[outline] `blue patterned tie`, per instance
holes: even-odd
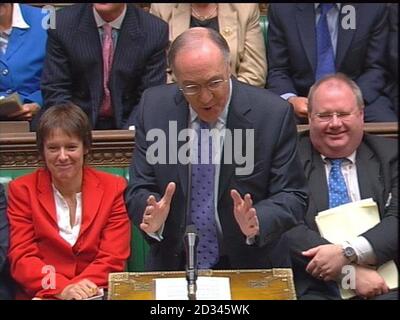
[[[344,159],[330,159],[331,164],[331,168],[329,176],[329,208],[333,208],[340,205],[350,202],[350,201],[347,189],[344,178],[341,171],[341,165]]]
[[[317,66],[315,78],[318,80],[327,74],[331,74],[335,73],[335,62],[334,53],[327,21],[327,12],[335,5],[332,3],[320,3],[321,15],[318,21],[316,30],[317,42]]]
[[[199,237],[199,243],[197,248],[198,258],[198,266],[201,270],[213,267],[217,262],[219,258],[217,232],[215,218],[214,195],[214,182],[215,166],[212,162],[212,137],[208,136],[209,126],[206,122],[200,121],[200,125],[198,133],[198,160],[197,164],[192,164],[191,207],[191,214],[193,222],[197,229]],[[204,153],[208,148],[208,159],[201,161],[202,145]]]

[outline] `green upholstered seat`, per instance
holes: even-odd
[[[261,28],[264,38],[265,47],[267,47],[267,39],[268,21],[268,17],[265,15],[260,15],[260,24]]]

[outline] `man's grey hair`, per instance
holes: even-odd
[[[364,102],[361,90],[357,84],[343,73],[338,73],[334,74],[331,74],[324,77],[319,80],[313,85],[311,87],[309,91],[308,98],[308,112],[311,113],[313,106],[313,99],[316,91],[322,84],[332,80],[336,80],[343,83],[349,87],[355,96],[357,105],[360,110],[364,108]]]
[[[168,55],[168,59],[169,65],[173,72],[175,71],[175,61],[176,57],[181,51],[189,49],[195,49],[199,48],[204,44],[204,40],[209,40],[219,48],[223,56],[225,64],[229,66],[230,62],[230,50],[227,42],[220,33],[212,29],[208,28],[197,27],[195,28],[191,28],[187,30],[178,36],[172,43],[169,50]]]

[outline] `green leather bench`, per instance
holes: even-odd
[[[262,33],[264,37],[265,48],[267,48],[267,40],[268,22],[268,17],[265,15],[260,15],[260,25],[262,32]]]

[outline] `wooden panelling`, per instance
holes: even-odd
[[[124,130],[95,130],[93,133],[93,141],[92,150],[87,160],[89,165],[98,166],[119,167],[128,167],[132,159],[132,153],[134,146],[134,131]],[[32,132],[27,133],[0,133],[0,168],[9,168],[13,169],[18,168],[33,168],[40,165],[40,160],[36,145],[36,134]],[[398,123],[367,123],[364,130],[369,133],[392,138],[398,138]],[[298,131],[300,132],[308,129],[308,125],[298,125]]]

